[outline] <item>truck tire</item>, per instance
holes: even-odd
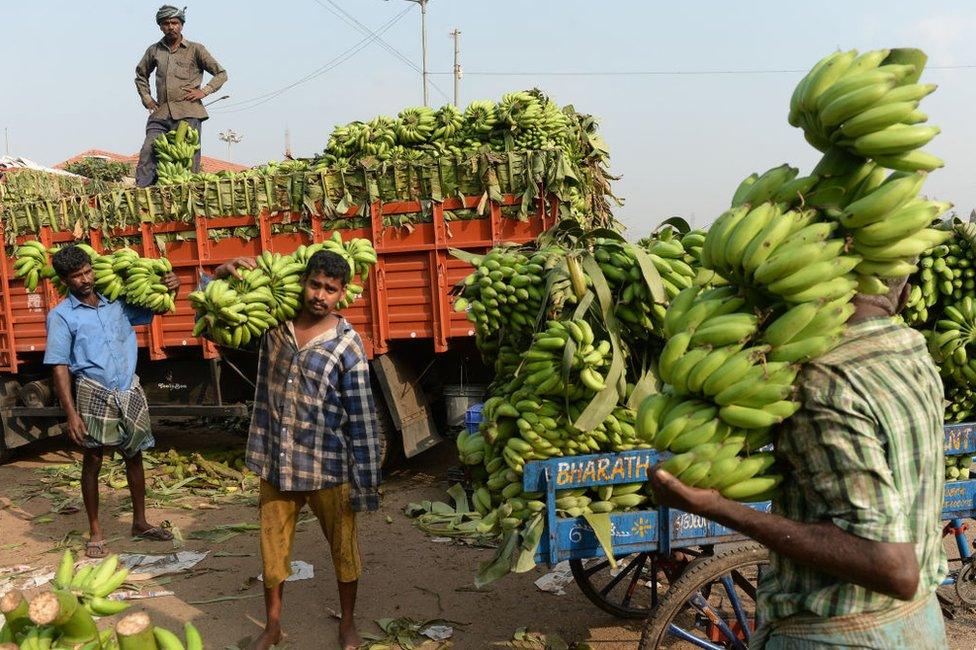
[[[376,412],[375,422],[380,445],[380,460],[382,468],[387,468],[402,455],[402,445],[399,432],[396,428],[381,392],[374,391],[374,400]]]

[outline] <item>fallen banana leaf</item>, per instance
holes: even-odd
[[[491,559],[480,564],[474,583],[476,587],[483,587],[505,576],[512,570],[512,555],[518,544],[519,538],[517,531],[511,530],[504,533],[502,544]]]

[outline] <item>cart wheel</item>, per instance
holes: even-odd
[[[643,627],[639,650],[650,650],[660,647],[667,637],[681,639],[701,648],[746,650],[755,627],[756,588],[759,578],[768,565],[768,549],[757,543],[749,542],[700,559],[689,565],[656,607],[650,613]]]
[[[956,577],[954,586],[957,597],[963,602],[969,605],[976,605],[976,564],[972,560],[966,561]]]
[[[688,561],[653,553],[638,553],[616,557],[617,569],[611,569],[609,560],[604,557],[584,560],[570,560],[570,567],[576,583],[587,598],[599,608],[619,618],[644,618],[657,605],[659,596],[663,594],[686,566]]]

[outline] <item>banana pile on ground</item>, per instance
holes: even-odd
[[[332,238],[320,243],[300,246],[293,254],[287,255],[266,251],[256,258],[256,269],[239,270],[240,278],[212,279],[204,289],[189,293],[189,300],[196,311],[201,314],[193,330],[194,337],[206,334],[219,345],[234,348],[247,347],[270,328],[294,318],[300,309],[302,289],[300,282],[308,261],[314,253],[320,250],[330,250],[342,256],[349,264],[351,274],[346,285],[346,296],[336,305],[340,309],[347,307],[363,292],[363,286],[352,281],[358,276],[363,282],[378,259],[370,241],[356,237],[343,245],[340,234],[336,231]]]
[[[971,455],[947,455],[945,458],[945,481],[965,480],[969,480],[973,459]]]
[[[191,182],[193,178],[193,160],[196,153],[200,148],[199,132],[188,125],[185,121],[181,121],[177,128],[159,136],[154,142],[153,146],[157,163],[157,184],[166,185]]]
[[[99,562],[86,564],[76,570],[74,559],[70,551],[65,550],[51,584],[52,590],[38,594],[29,600],[19,591],[10,591],[0,598],[0,614],[3,618],[3,625],[0,629],[0,647],[10,646],[22,650],[72,649],[83,650],[203,650],[201,635],[191,623],[185,623],[185,646],[176,635],[163,628],[153,628],[146,613],[131,614],[120,620],[113,629],[98,630],[95,619],[119,614],[131,605],[123,601],[111,599],[111,595],[122,586],[128,576],[128,569],[119,566],[118,555],[112,555]]]
[[[585,135],[582,124],[586,118],[569,109],[562,109],[538,90],[505,93],[498,103],[484,100],[473,101],[463,112],[453,105],[446,105],[436,110],[428,107],[409,107],[401,111],[396,119],[386,116],[378,116],[366,122],[359,121],[334,127],[322,158],[316,165],[335,165],[370,157],[380,160],[410,160],[447,155],[461,156],[476,153],[484,149],[495,151],[562,148],[579,160],[586,148],[572,141]]]

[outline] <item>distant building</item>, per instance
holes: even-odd
[[[96,149],[91,149],[73,156],[66,160],[55,165],[55,169],[63,169],[68,165],[82,160],[86,158],[100,158],[108,160],[129,163],[134,167],[138,161],[138,154],[127,155]],[[201,172],[216,173],[223,171],[235,172],[246,170],[248,166],[234,163],[206,156],[201,156]]]

